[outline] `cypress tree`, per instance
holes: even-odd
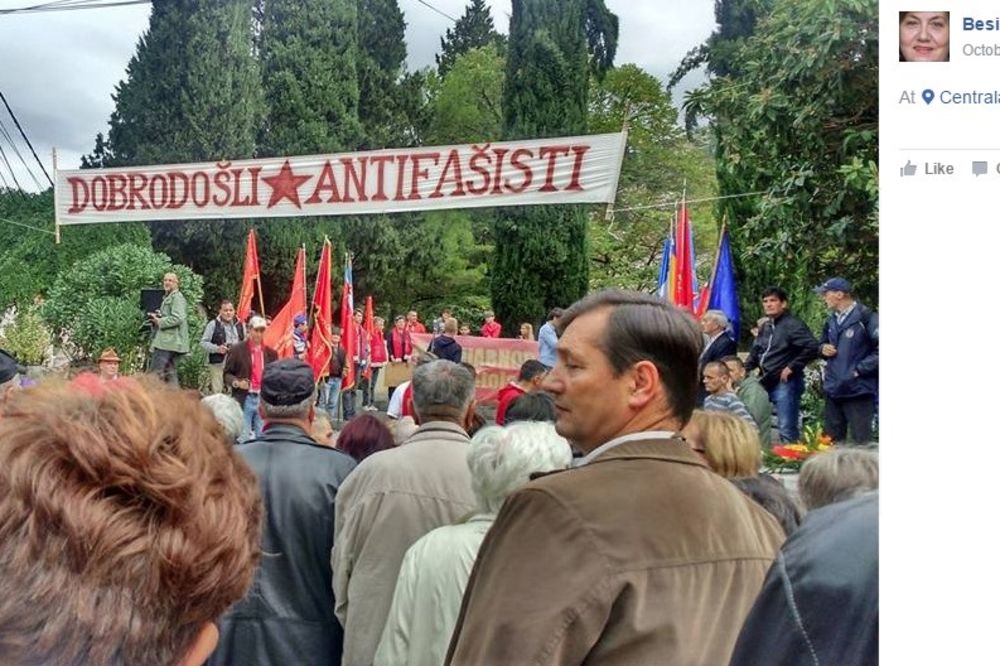
[[[150,24],[128,66],[125,79],[116,89],[107,150],[112,154],[111,165],[131,165],[243,159],[253,157],[263,109],[260,73],[252,48],[251,0],[153,0]],[[242,255],[232,249],[241,245],[248,226],[243,221],[193,222],[161,221],[150,223],[154,247],[206,277],[206,296],[212,301],[234,294],[240,281]]]
[[[465,13],[457,21],[454,28],[447,29],[445,37],[441,38],[441,53],[435,56],[439,76],[444,78],[451,69],[457,57],[473,49],[494,45],[502,52],[505,44],[504,37],[497,32],[485,0],[473,0],[466,8]]]
[[[266,118],[258,152],[262,156],[314,154],[352,150],[360,143],[361,129],[358,118],[357,35],[357,4],[351,0],[268,0],[263,7],[260,57],[266,106]]]
[[[258,40],[267,116],[260,137],[258,155],[263,156],[288,156],[352,151],[360,145],[363,133],[358,116],[359,90],[357,72],[358,45],[357,32],[357,3],[352,0],[267,0],[258,6],[260,29]],[[336,240],[343,218],[259,219],[255,224],[260,236],[262,283],[270,308],[284,301],[292,279],[293,258],[298,247],[305,242],[310,254],[325,234]]]
[[[602,0],[568,0],[557,4],[541,0],[513,0],[513,5],[503,103],[505,139],[578,135],[586,132],[587,94],[590,71],[600,74],[611,66],[617,46],[618,18],[607,10]],[[539,322],[550,307],[569,305],[586,293],[589,276],[586,208],[579,206],[533,206],[501,210],[495,224],[496,249],[491,278],[491,291],[494,308],[507,334],[513,335],[521,322]]]
[[[358,5],[358,51],[357,68],[360,92],[359,113],[365,136],[362,148],[371,149],[412,145],[418,141],[412,129],[421,110],[420,96],[423,78],[418,74],[403,75],[406,55],[405,34],[405,22],[396,0],[359,0]]]

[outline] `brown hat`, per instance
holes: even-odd
[[[120,362],[121,360],[117,355],[113,347],[108,347],[103,350],[97,361],[99,365],[102,362]]]

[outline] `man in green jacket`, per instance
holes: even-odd
[[[189,340],[186,299],[179,290],[179,279],[175,273],[166,273],[163,277],[163,286],[165,296],[159,310],[149,315],[156,330],[151,344],[152,350],[151,371],[173,386],[179,386],[176,363],[178,357],[189,352]]]
[[[744,363],[737,355],[723,357],[722,360],[729,369],[735,391],[753,418],[758,430],[761,447],[769,450],[773,441],[771,434],[771,404],[767,392],[760,384],[757,378],[747,374]]]

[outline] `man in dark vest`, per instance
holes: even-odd
[[[245,329],[243,323],[235,320],[235,309],[233,303],[228,300],[223,300],[220,305],[218,316],[207,324],[200,342],[201,346],[208,354],[208,361],[211,385],[211,393],[215,394],[224,392],[223,370],[226,356],[233,345],[245,339]]]

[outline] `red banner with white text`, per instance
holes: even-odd
[[[100,169],[60,170],[56,172],[56,220],[59,225],[174,219],[212,219],[367,214],[438,209],[547,204],[610,203],[614,200],[625,143],[625,133],[436,147],[422,147],[300,157],[281,157],[244,161]]]
[[[476,367],[476,400],[481,403],[495,403],[497,391],[515,379],[524,361],[538,358],[538,342],[518,339],[494,338],[467,336],[455,336],[455,339],[462,348],[462,361]],[[427,349],[433,337],[431,334],[411,334],[413,345],[423,350]]]

